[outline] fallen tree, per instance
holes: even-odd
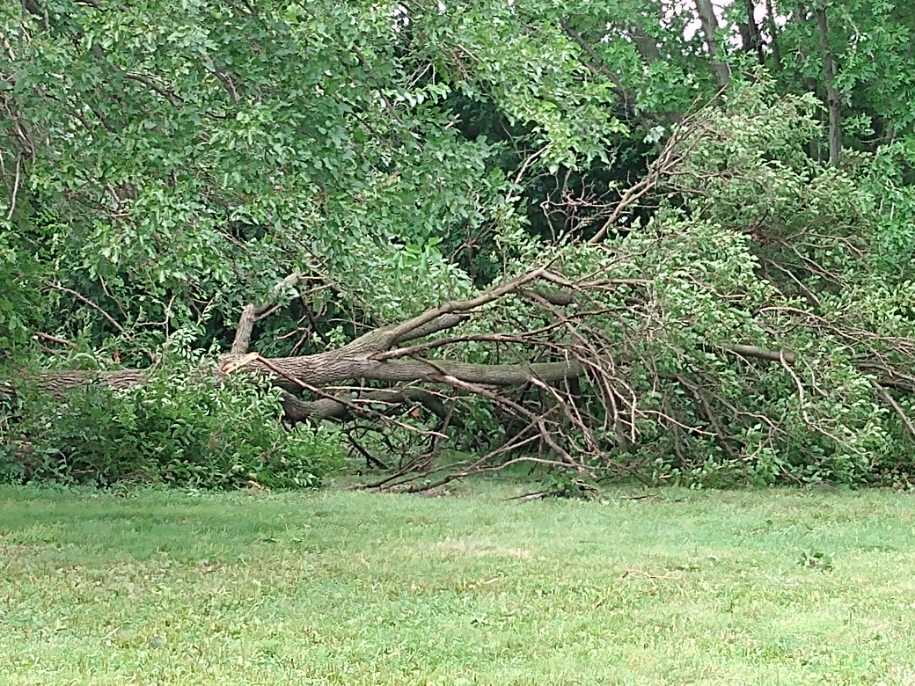
[[[596,476],[619,471],[657,478],[705,478],[715,468],[763,480],[822,478],[860,479],[880,459],[895,470],[892,454],[914,437],[911,397],[915,348],[910,319],[870,319],[870,297],[900,303],[912,287],[906,281],[884,290],[859,265],[872,244],[863,204],[848,218],[847,177],[797,156],[804,142],[789,117],[804,122],[803,101],[741,108],[739,100],[730,112],[709,107],[680,123],[643,176],[563,243],[539,243],[529,236],[526,257],[511,261],[504,279],[466,298],[448,300],[399,321],[378,325],[340,346],[305,355],[269,356],[250,351],[256,325],[278,310],[298,274],[282,279],[265,303],[244,305],[230,350],[215,362],[215,378],[253,372],[281,388],[287,421],[373,422],[379,431],[415,437],[410,454],[377,487],[429,488],[456,478],[525,462]],[[55,394],[94,380],[118,390],[142,384],[149,373],[139,368],[96,372],[48,371],[39,382]],[[476,446],[463,416],[488,407],[490,437]],[[628,229],[621,220],[649,201],[653,205],[650,225]],[[454,445],[478,453],[470,460],[434,462],[434,457]],[[767,159],[749,131],[765,137],[782,158]],[[354,439],[353,448],[374,465],[387,465]],[[808,193],[816,193],[816,215],[804,215]],[[751,191],[767,187],[768,197]]]

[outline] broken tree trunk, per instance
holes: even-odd
[[[416,355],[412,348],[397,348],[402,344],[450,329],[465,321],[470,313],[487,304],[510,294],[519,293],[539,281],[551,281],[551,274],[544,269],[536,269],[468,300],[450,302],[430,309],[404,322],[374,330],[335,350],[305,356],[270,358],[247,352],[255,322],[270,306],[247,305],[243,310],[230,353],[221,357],[216,370],[219,376],[244,370],[257,372],[269,377],[276,385],[289,391],[315,391],[329,385],[363,380],[398,384],[422,382],[452,385],[459,383],[499,387],[520,385],[537,381],[549,383],[581,375],[582,366],[573,361],[504,364],[476,364],[457,361],[429,359]],[[146,370],[126,369],[114,371],[81,371],[47,372],[37,378],[38,384],[55,394],[92,382],[102,383],[114,389],[125,389],[144,383],[148,374]],[[323,397],[315,405],[290,403],[295,419],[302,419],[310,412],[316,416],[330,417],[339,413],[340,401]],[[399,391],[404,400],[417,400],[416,393]]]

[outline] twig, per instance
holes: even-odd
[[[900,419],[912,438],[915,439],[915,423],[908,417],[903,409],[887,390],[877,385],[876,389],[878,393],[890,406],[895,412]]]
[[[75,343],[71,341],[39,331],[35,333],[35,338],[39,338],[46,341],[57,344],[72,348],[76,347]]]
[[[21,176],[21,154],[16,157],[15,177],[11,197],[9,210],[6,217],[7,222],[11,220],[15,212]]]
[[[50,286],[55,289],[72,295],[73,297],[96,310],[100,314],[122,334],[126,334],[125,330],[114,318],[98,305],[85,296],[74,290],[59,284],[52,283]]]

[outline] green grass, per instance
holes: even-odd
[[[452,497],[389,496],[337,491],[267,495],[142,492],[125,497],[87,492],[0,488],[0,683],[6,684],[546,684],[915,684],[915,498],[888,492],[768,492],[610,491],[602,502],[505,502],[523,486],[483,482],[459,487]]]

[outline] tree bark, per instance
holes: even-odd
[[[717,38],[717,34],[719,27],[711,0],[695,0],[695,6],[701,23],[707,49],[709,53],[711,67],[720,88],[725,89],[729,85],[730,77],[730,68],[726,63],[719,61],[719,48]]]
[[[825,7],[821,6],[814,10],[823,62],[823,77],[829,115],[829,165],[837,165],[841,159],[842,143],[841,125],[842,121],[841,96],[835,85],[836,71],[836,65],[829,41],[829,34],[828,19]]]
[[[630,31],[638,51],[645,63],[650,65],[660,61],[661,57],[659,49],[656,40],[641,28],[637,26],[632,26]]]
[[[303,401],[289,394],[284,397],[284,412],[287,419],[293,422],[301,422],[310,419],[328,420],[329,419],[344,420],[357,414],[360,407],[380,404],[394,407],[406,403],[413,403],[421,405],[442,420],[448,418],[448,408],[437,394],[418,388],[406,388],[404,389],[380,389],[366,391],[357,398],[348,400],[343,398],[326,398],[310,401]]]
[[[296,285],[302,276],[297,273],[293,273],[283,279],[272,288],[269,299],[266,303],[257,306],[252,303],[244,307],[237,326],[234,340],[231,349],[232,354],[240,355],[246,353],[249,347],[254,325],[256,321],[270,311],[275,300],[283,295],[284,291]]]
[[[766,11],[767,17],[766,21],[771,35],[771,47],[775,70],[781,70],[782,66],[782,61],[780,47],[778,39],[778,28],[775,19],[775,11],[774,0],[766,0]]]
[[[755,4],[754,0],[745,0],[746,17],[746,21],[740,24],[740,29],[742,40],[744,50],[749,53],[755,53],[760,64],[764,64],[765,60],[763,50],[763,46],[759,28],[756,22],[755,15]]]

